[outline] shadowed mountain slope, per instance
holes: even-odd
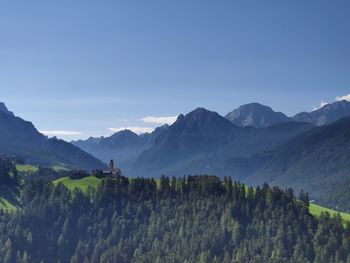
[[[8,111],[4,103],[0,103],[0,153],[2,154],[13,155],[25,158],[28,162],[41,165],[53,165],[58,164],[73,168],[93,169],[98,168],[105,168],[104,164],[96,158],[67,142],[53,138],[49,139],[38,131],[31,122],[26,121],[16,116],[11,112]]]

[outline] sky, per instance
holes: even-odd
[[[205,0],[91,1],[87,0],[79,1],[28,1],[6,0],[1,2],[0,15],[0,98],[16,115],[33,122],[36,127],[50,136],[55,135],[68,141],[93,136],[107,136],[122,129],[129,128],[139,133],[151,131],[154,127],[173,122],[180,113],[186,113],[198,107],[204,107],[224,115],[244,103],[259,102],[291,116],[301,111],[310,111],[323,103],[331,102],[350,93],[350,0],[255,0],[209,1]]]

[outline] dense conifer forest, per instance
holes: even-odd
[[[62,183],[55,186],[48,180],[40,179],[28,180],[22,187],[21,196],[23,207],[12,213],[0,212],[0,262],[128,262],[317,262],[350,262],[350,228],[344,225],[339,217],[332,218],[326,214],[317,219],[309,213],[307,196],[301,201],[297,201],[291,189],[285,191],[265,185],[256,189],[248,188],[227,178],[222,179],[214,176],[190,176],[179,179],[163,177],[159,180],[139,178],[131,179],[120,176],[115,179],[105,178],[96,190],[91,188],[84,193],[79,190],[69,191]]]

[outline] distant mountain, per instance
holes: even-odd
[[[130,131],[121,131],[110,137],[93,138],[83,141],[71,142],[75,145],[106,162],[112,157],[126,175],[134,176],[147,175],[158,176],[163,173],[169,175],[204,173],[222,175],[233,175],[240,179],[250,173],[250,168],[239,162],[257,152],[263,152],[271,149],[287,141],[291,138],[312,128],[312,124],[294,122],[282,123],[266,128],[257,129],[252,127],[238,127],[217,113],[199,108],[185,115],[180,115],[175,123],[170,126],[166,125],[157,129],[151,134],[136,135]],[[240,163],[240,167],[231,164]]]
[[[321,108],[311,112],[310,113],[306,112],[302,112],[298,114],[293,117],[294,120],[300,122],[308,122],[318,126],[326,125],[331,123],[341,118],[348,116],[350,116],[350,102],[343,100],[344,101],[339,101],[329,104],[326,105]]]
[[[206,150],[227,143],[232,136],[233,132],[237,127],[215,112],[209,111],[203,108],[197,108],[197,109],[185,115],[179,115],[176,122],[167,129],[167,133],[154,143],[156,147],[162,147],[166,145],[180,149],[186,149],[189,151],[194,152]]]
[[[138,135],[129,130],[124,130],[116,133],[109,137],[90,138],[86,140],[80,140],[70,142],[74,145],[91,154],[101,160],[107,163],[110,159],[114,159],[115,163],[118,167],[122,168],[122,171],[130,174],[130,171],[134,165],[134,163],[141,153],[152,146],[155,142],[159,136],[160,136],[168,129],[168,124],[158,128],[152,133],[148,134],[149,133]]]
[[[311,129],[312,125],[304,123],[282,123],[271,127],[260,129],[249,127],[237,127],[216,113],[208,111],[204,109],[198,109],[184,116],[182,114],[174,124],[170,126],[166,134],[151,148],[142,153],[135,165],[139,170],[173,175],[182,174],[217,174],[222,176],[227,175],[240,179],[247,174],[250,167],[245,167],[244,163],[240,163],[240,160],[244,159],[257,152],[263,152],[283,143],[296,135]],[[231,161],[237,162],[244,167],[231,166]]]
[[[243,105],[229,113],[225,117],[233,123],[238,126],[244,127],[249,126],[257,128],[262,128],[271,126],[280,123],[293,121],[283,113],[273,111],[270,107],[257,103],[251,103],[249,104]]]
[[[141,139],[138,135],[129,130],[125,130],[114,134],[110,137],[90,138],[86,140],[73,141],[72,143],[77,146],[89,152],[94,150],[101,151],[104,156],[103,152],[113,151],[117,149],[120,150],[133,146],[139,143]],[[106,161],[111,157],[110,155],[106,157],[101,156],[100,158]]]
[[[138,135],[127,130],[119,132],[107,138],[91,138],[85,141],[73,141],[72,143],[80,148],[105,161],[114,158],[123,171],[133,175],[139,175],[146,170],[149,172],[158,173],[157,169],[184,158],[186,156],[191,157],[191,155],[198,153],[206,152],[210,149],[215,148],[228,142],[228,138],[232,133],[235,128],[235,126],[227,120],[216,113],[208,111],[202,108],[198,108],[185,116],[181,114],[172,126],[165,125],[156,129],[153,133],[149,134]]]
[[[24,120],[14,115],[12,112],[8,111],[4,103],[0,103],[0,154],[14,155],[25,158],[28,161],[35,164],[46,165],[62,164],[74,168],[82,168],[87,169],[102,168],[106,167],[103,163],[94,157],[69,143],[55,138],[50,139],[38,132],[32,123]]]
[[[123,172],[125,172],[138,156],[144,147],[146,142],[146,139],[128,130],[124,130],[114,134],[110,137],[90,138],[84,141],[84,140],[70,142],[74,145],[91,154],[101,160],[107,163],[110,159],[114,159],[116,165],[122,168]]]
[[[137,171],[145,171],[149,173],[166,173],[177,174],[185,172],[190,173],[200,173],[205,172],[206,167],[202,165],[203,159],[207,160],[218,148],[223,147],[230,142],[237,127],[227,120],[215,112],[209,111],[203,108],[199,108],[185,115],[179,115],[176,122],[170,126],[165,132],[155,140],[153,145],[148,149],[142,152],[136,161],[134,166]]]
[[[339,119],[341,115],[347,115],[347,108],[350,102],[342,101],[331,104],[311,113],[304,113],[311,118],[297,119],[281,118],[279,123],[273,124],[272,119],[265,118],[255,118],[257,109],[266,107],[254,104],[242,107],[250,110],[251,115],[246,114],[243,109],[240,116],[254,116],[254,125],[243,126],[245,117],[240,119],[241,124],[237,125],[216,113],[203,108],[199,108],[185,115],[180,115],[173,125],[160,127],[150,134],[137,135],[129,131],[123,131],[107,138],[92,138],[86,141],[72,142],[93,155],[106,161],[113,157],[127,176],[158,176],[162,174],[177,176],[187,174],[215,174],[221,176],[231,176],[235,179],[254,185],[267,183],[284,187],[292,187],[297,191],[303,189],[311,193],[313,198],[320,199],[329,192],[329,184],[335,189],[349,181],[350,177],[350,117]]]
[[[339,119],[350,115],[350,102],[344,100],[331,103],[326,105],[321,108],[311,112],[302,112],[297,114],[291,118],[280,112],[273,111],[270,107],[256,103],[252,103],[240,106],[239,108],[234,110],[226,115],[225,117],[233,123],[238,126],[244,127],[251,126],[249,127],[261,128],[268,127],[280,123],[288,122],[292,121],[301,122],[306,122],[311,123],[317,126],[327,125]]]
[[[265,155],[265,161],[254,171],[252,176],[246,178],[246,182],[254,184],[260,184],[266,182],[284,187],[293,187],[296,191],[303,189],[309,192],[316,198],[320,196],[327,191],[330,185],[334,185],[341,184],[350,178],[350,117],[346,117],[335,122],[329,125],[314,128],[293,138],[288,142],[277,147]]]

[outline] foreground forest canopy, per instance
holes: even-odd
[[[55,186],[49,181],[43,179],[29,180],[23,186],[21,198],[24,207],[13,213],[0,212],[0,262],[171,262],[350,262],[350,227],[344,227],[339,217],[331,217],[326,214],[317,219],[309,213],[307,196],[301,201],[297,201],[291,190],[284,191],[265,185],[261,188],[253,189],[238,183],[233,183],[230,178],[221,179],[213,176],[190,176],[179,179],[163,177],[158,181],[140,178],[130,179],[120,176],[115,179],[108,178],[103,180],[97,189],[90,188],[85,194],[79,190],[70,191],[62,183]]]

